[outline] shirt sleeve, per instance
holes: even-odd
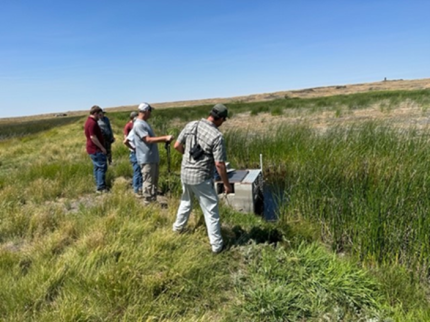
[[[133,148],[135,148],[136,145],[135,144],[134,140],[135,136],[134,134],[134,130],[132,129],[127,136],[126,139]]]
[[[98,123],[94,122],[92,122],[88,124],[88,132],[89,136],[97,136],[96,125]]]
[[[133,142],[134,140],[134,130],[132,129],[128,134],[126,138],[126,140]]]
[[[177,142],[178,140],[181,144],[185,145],[186,139],[186,131],[187,125],[180,133],[177,139]]]
[[[194,121],[187,124],[183,130],[182,130],[177,139],[181,144],[186,145],[186,141],[188,136],[192,133],[193,133],[194,127],[197,122],[198,121]]]
[[[134,131],[136,136],[137,136],[141,141],[143,137],[149,136],[149,132],[147,130],[144,126],[143,124],[135,124],[135,126],[133,126]]]

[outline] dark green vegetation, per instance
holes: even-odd
[[[22,137],[27,136],[32,134],[36,134],[57,127],[73,123],[82,118],[83,117],[77,116],[70,116],[66,117],[47,119],[38,119],[19,122],[4,123],[0,123],[0,140],[17,137]]]
[[[166,172],[166,152],[161,144],[161,189],[170,197],[167,211],[157,206],[144,208],[130,193],[131,168],[128,162],[128,150],[121,144],[123,128],[129,113],[109,113],[118,140],[113,149],[115,165],[107,172],[111,194],[96,197],[93,191],[92,165],[84,150],[83,117],[68,124],[58,124],[57,119],[38,123],[38,127],[24,126],[30,135],[24,135],[21,129],[0,142],[0,262],[0,320],[17,321],[430,321],[428,299],[429,236],[427,214],[430,208],[426,195],[430,187],[427,172],[430,131],[410,128],[397,129],[383,122],[365,122],[333,127],[321,132],[306,124],[286,125],[270,129],[265,133],[254,133],[237,128],[225,132],[229,158],[234,168],[257,167],[260,153],[264,155],[265,177],[268,182],[284,187],[286,201],[280,210],[280,220],[275,223],[268,223],[256,216],[222,208],[223,233],[229,249],[217,256],[211,255],[200,211],[197,207],[188,232],[178,236],[171,231],[180,192],[179,176],[180,156],[172,150],[172,174]],[[430,91],[377,92],[313,99],[285,99],[261,103],[228,103],[232,118],[243,112],[250,112],[250,123],[263,111],[278,116],[290,110],[301,110],[306,115],[332,110],[337,115],[356,109],[364,109],[376,104],[387,114],[405,102],[413,102],[423,114],[430,105]],[[186,121],[206,116],[210,106],[156,110],[151,121],[157,134],[177,134]]]

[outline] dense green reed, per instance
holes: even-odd
[[[253,167],[259,158],[260,152],[264,157],[264,170],[267,181],[282,185],[285,189],[287,204],[281,211],[281,220],[287,222],[298,216],[318,221],[321,225],[325,239],[330,241],[335,250],[340,251],[350,250],[358,254],[365,261],[384,263],[400,262],[409,267],[425,267],[429,266],[430,245],[428,244],[430,219],[428,218],[429,200],[427,196],[430,186],[428,170],[428,156],[430,152],[430,135],[429,131],[419,132],[414,129],[399,131],[383,124],[369,123],[354,125],[348,128],[334,128],[322,134],[307,127],[282,127],[275,133],[257,137],[252,137],[246,134],[236,133],[227,135],[227,145],[234,156],[232,162],[238,167]]]

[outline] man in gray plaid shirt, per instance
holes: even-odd
[[[221,233],[219,213],[218,198],[214,185],[213,179],[215,167],[220,176],[224,186],[224,193],[232,193],[232,189],[228,179],[226,168],[226,152],[224,139],[221,132],[217,129],[227,120],[228,112],[227,108],[221,104],[216,104],[212,109],[207,119],[202,118],[200,121],[194,121],[187,124],[180,134],[173,147],[183,155],[181,170],[181,177],[183,192],[177,214],[176,220],[173,226],[173,231],[182,231],[187,224],[192,208],[192,195],[196,196],[204,215],[208,235],[211,246],[214,253],[218,253],[222,251],[223,247],[223,241]],[[193,148],[198,143],[200,147],[200,153],[193,152]]]

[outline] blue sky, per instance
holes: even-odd
[[[214,0],[210,1],[174,0],[69,0],[0,0],[0,118],[89,109],[94,104],[106,107],[137,104],[143,101],[151,103],[234,96],[324,86],[379,81],[385,79],[414,79],[430,77],[430,1],[368,0],[333,1],[329,0]]]

